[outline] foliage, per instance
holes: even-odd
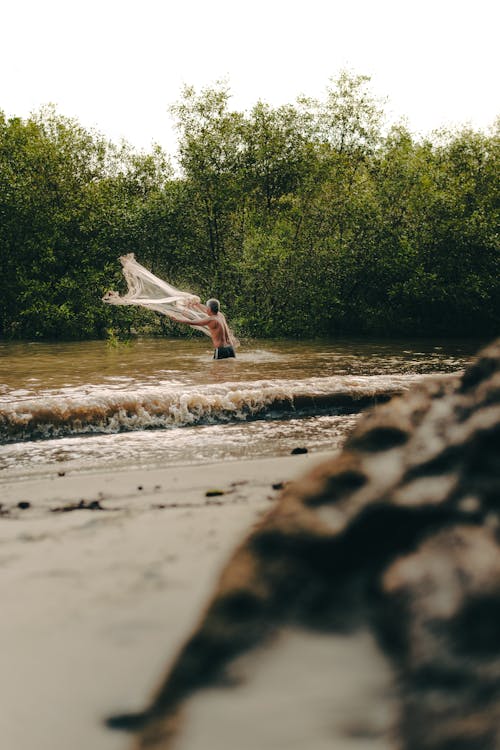
[[[343,72],[328,85],[323,101],[307,99],[276,108],[259,101],[248,114],[231,110],[229,86],[224,82],[198,92],[188,86],[171,110],[179,132],[179,173],[175,173],[168,157],[157,145],[148,153],[137,152],[127,144],[115,146],[49,107],[25,120],[0,116],[0,336],[36,338],[108,337],[113,346],[136,330],[174,333],[168,321],[133,308],[109,307],[99,301],[108,288],[124,289],[117,256],[131,251],[155,273],[201,295],[219,297],[242,334],[265,336],[305,336],[343,333],[489,335],[498,329],[500,310],[498,225],[499,211],[500,119],[488,134],[465,128],[418,140],[402,124],[383,132],[383,106],[370,95],[367,78]]]

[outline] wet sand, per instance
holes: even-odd
[[[272,486],[292,479],[330,454],[316,453],[276,458],[160,469],[59,475],[56,468],[52,477],[0,483],[0,563],[1,639],[3,655],[0,683],[2,745],[19,750],[116,750],[127,746],[126,738],[103,727],[103,719],[110,714],[142,707],[168,663],[194,626],[225,560],[246,531],[271,507],[279,491]]]

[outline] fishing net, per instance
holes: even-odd
[[[123,272],[128,288],[127,293],[121,297],[116,291],[108,291],[102,299],[106,303],[116,305],[137,305],[157,312],[167,316],[179,318],[187,322],[207,319],[207,312],[200,303],[200,298],[193,294],[177,289],[163,280],[157,277],[136,261],[133,253],[119,257],[123,267]],[[227,330],[227,338],[234,346],[238,343],[228,326],[223,315],[218,312],[219,320]],[[201,326],[195,328],[210,336],[210,332],[208,328]],[[197,309],[198,305],[202,309]]]

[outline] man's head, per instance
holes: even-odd
[[[215,315],[219,312],[220,306],[219,301],[216,299],[211,298],[207,301],[206,305],[208,309],[211,314]]]

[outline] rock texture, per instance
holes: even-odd
[[[244,659],[247,665],[271,659],[278,636],[287,630],[320,637],[326,654],[335,653],[340,639],[369,634],[382,663],[388,666],[387,718],[362,727],[370,699],[359,705],[359,726],[324,727],[321,742],[308,741],[309,748],[400,748],[406,750],[492,750],[500,747],[500,345],[499,341],[484,350],[463,377],[427,383],[371,411],[361,421],[338,457],[321,465],[300,480],[286,485],[277,504],[247,537],[228,562],[205,613],[143,713],[113,717],[109,725],[136,731],[135,748],[197,748],[204,745],[184,741],[189,725],[189,703],[219,693],[228,697],[246,679],[235,667]],[[326,680],[322,694],[335,714],[336,684],[347,676],[348,665],[323,658]],[[259,741],[252,746],[273,750],[281,745],[259,725]],[[355,668],[366,676],[377,667],[376,660]],[[283,670],[283,696],[289,687]],[[239,750],[233,738],[226,746]],[[219,738],[217,750],[226,750]],[[207,739],[205,750],[213,748]]]

